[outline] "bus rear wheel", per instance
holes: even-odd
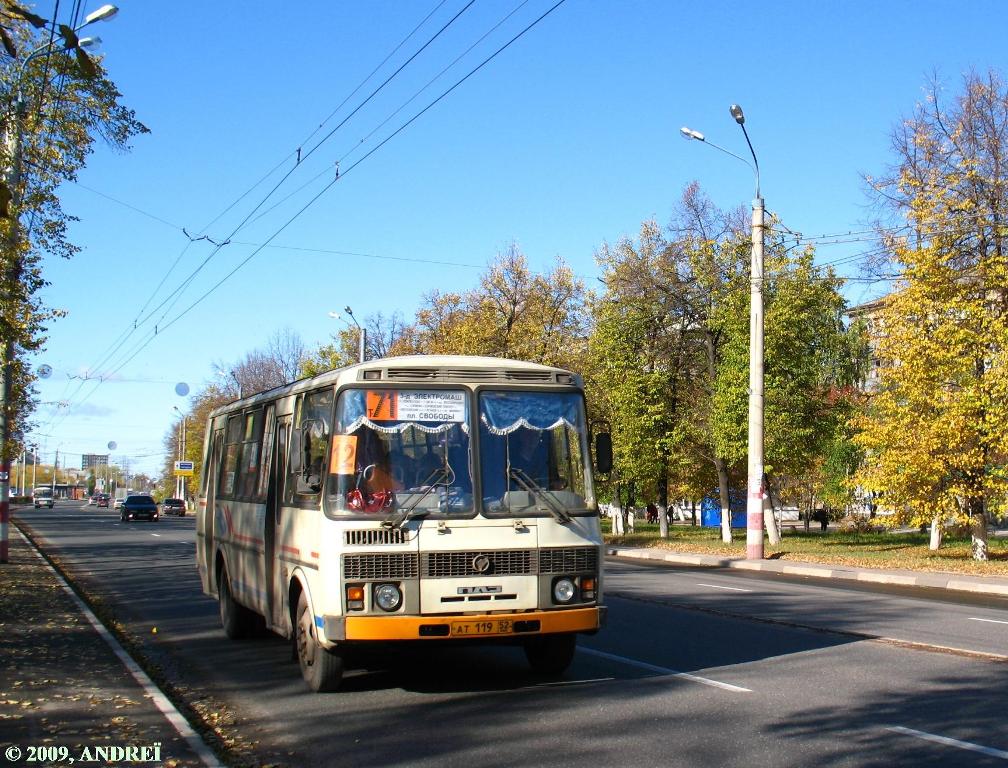
[[[253,631],[255,624],[255,614],[249,609],[237,603],[234,599],[230,586],[228,574],[226,568],[222,566],[218,577],[219,591],[219,604],[221,623],[227,637],[231,639],[241,639],[250,635]]]
[[[307,596],[302,592],[299,597],[296,611],[295,644],[299,664],[303,678],[313,692],[327,692],[337,690],[341,683],[344,666],[342,656],[336,651],[331,651],[322,647],[316,640],[314,618],[308,604]]]
[[[569,667],[576,649],[576,634],[557,634],[553,635],[543,635],[527,639],[524,645],[524,649],[528,662],[535,673],[548,676],[559,676]]]

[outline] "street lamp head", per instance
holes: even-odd
[[[742,108],[736,104],[732,104],[730,107],[730,112],[732,116],[739,125],[744,125],[745,119]]]
[[[78,47],[82,49],[94,50],[100,47],[102,41],[100,37],[96,36],[91,37],[86,37],[78,39]]]
[[[351,308],[348,306],[344,306],[344,310],[347,315],[353,316],[353,312]]]
[[[97,21],[101,21],[110,19],[117,14],[118,10],[117,6],[110,4],[105,4],[85,17],[85,24],[89,24]]]
[[[327,316],[333,319],[338,319],[340,318],[340,314],[338,312],[334,311],[329,311],[328,313],[327,311]]]
[[[689,140],[705,141],[705,138],[703,134],[697,131],[691,129],[685,126],[680,129],[680,133],[684,139]]]

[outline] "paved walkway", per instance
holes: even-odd
[[[62,579],[21,535],[15,525],[10,526],[10,560],[0,567],[0,765],[16,766],[77,764],[108,765],[137,763],[176,768],[218,765],[217,760],[176,711],[121,648],[106,641],[107,630],[92,624],[93,616]]]
[[[751,561],[738,558],[727,558],[711,555],[680,553],[662,549],[625,547],[611,545],[606,547],[607,555],[662,562],[683,566],[738,569],[835,580],[841,580],[948,590],[1008,597],[1008,578],[993,576],[975,576],[951,573],[877,569],[835,565],[822,565],[775,559]]]

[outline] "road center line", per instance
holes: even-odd
[[[697,586],[699,586],[717,589],[733,591],[742,592],[751,592],[752,590],[748,589],[733,587],[710,584],[701,583],[697,583]]]
[[[663,675],[674,677],[734,692],[752,692],[750,689],[662,667],[637,660],[581,646],[576,648],[580,652],[636,667]]]
[[[154,533],[150,534],[154,537],[159,537],[162,535],[160,534]]]
[[[1008,760],[1008,752],[971,743],[899,726],[886,726],[887,730],[944,745],[975,752],[1005,760]]]
[[[970,617],[969,620],[977,621],[982,622],[1000,624],[1004,624],[1008,625],[1008,621],[998,620],[989,619],[983,618]]]

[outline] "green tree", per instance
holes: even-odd
[[[680,208],[667,237],[654,220],[642,223],[638,243],[624,237],[615,246],[603,245],[597,255],[607,289],[598,306],[592,344],[592,395],[604,403],[612,423],[619,474],[637,479],[643,487],[656,489],[658,498],[667,504],[667,489],[671,483],[679,489],[688,488],[703,498],[712,486],[699,487],[699,481],[716,477],[722,512],[722,539],[731,542],[729,503],[732,468],[713,442],[712,389],[722,362],[723,332],[716,321],[717,308],[732,291],[742,290],[744,255],[729,221],[693,183],[684,192]],[[714,472],[685,474],[697,465],[710,464]]]
[[[729,506],[731,484],[741,485],[747,456],[749,333],[749,237],[743,216],[719,212],[694,184],[685,190],[678,215],[664,235],[653,220],[642,225],[638,244],[624,239],[614,248],[604,246],[599,255],[608,291],[599,305],[593,345],[593,368],[601,372],[599,386],[613,390],[604,399],[612,419],[621,472],[648,476],[647,487],[689,489],[701,497],[710,492],[712,476],[717,478],[722,514],[722,538],[731,541]],[[863,345],[840,322],[844,303],[838,292],[840,282],[830,271],[815,268],[811,250],[793,254],[778,237],[769,237],[765,251],[765,465],[768,472],[798,476],[812,469],[846,415],[847,394],[858,370],[856,362]],[[711,469],[704,474],[695,470],[705,463]],[[768,529],[776,533],[768,515]]]
[[[148,130],[120,101],[122,97],[100,63],[79,50],[73,29],[52,24],[57,36],[50,52],[27,58],[23,51],[44,52],[50,32],[40,30],[50,23],[6,0],[0,13],[1,37],[7,56],[0,56],[0,102],[10,106],[2,121],[8,138],[18,132],[17,95],[23,96],[24,115],[20,122],[21,147],[18,158],[9,155],[13,142],[5,142],[3,164],[9,178],[16,159],[21,169],[18,190],[0,186],[0,341],[5,347],[5,360],[10,361],[6,390],[9,433],[24,432],[33,404],[32,373],[23,362],[23,353],[43,348],[49,324],[62,313],[45,306],[38,293],[47,284],[43,275],[43,254],[69,259],[80,249],[68,239],[68,224],[74,218],[63,210],[58,195],[58,185],[75,179],[98,140],[120,150],[128,149],[131,138]],[[13,455],[13,445],[2,446],[5,455]]]

